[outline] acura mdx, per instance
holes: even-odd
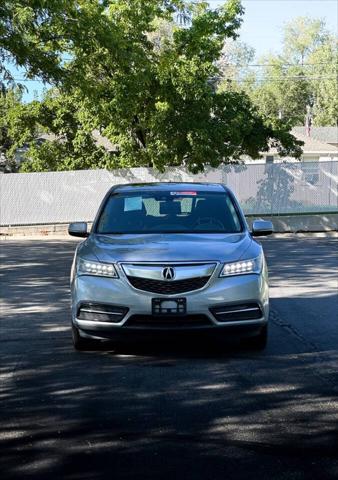
[[[229,338],[234,334],[247,337],[252,346],[261,349],[266,346],[269,311],[268,274],[262,247],[254,237],[272,233],[272,223],[256,219],[250,232],[240,207],[233,193],[222,184],[186,183],[151,183],[113,186],[104,198],[89,233],[87,222],[70,223],[68,234],[86,238],[76,248],[71,274],[72,330],[74,347],[79,350],[86,349],[93,340],[119,339],[127,335],[159,333],[180,336],[186,332],[215,333]]]

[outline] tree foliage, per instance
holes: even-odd
[[[315,125],[322,125],[333,126],[337,125],[338,109],[338,85],[337,40],[326,31],[324,21],[303,17],[299,17],[288,23],[285,27],[282,53],[277,55],[270,54],[260,59],[261,68],[259,68],[258,73],[246,72],[245,81],[238,85],[238,75],[235,79],[234,85],[230,86],[236,90],[244,90],[250,97],[263,117],[272,121],[281,116],[290,126],[303,125],[308,105],[313,107],[313,120]],[[224,80],[221,88],[229,88],[229,80]]]
[[[327,41],[329,35],[325,27],[325,22],[321,19],[312,19],[314,18],[300,16],[292,20],[285,25],[284,32],[284,49],[283,56],[292,62],[303,65],[306,60],[316,49]]]
[[[302,67],[297,65],[285,66],[285,59],[270,56],[262,59],[262,63],[268,65],[260,70],[260,75],[265,79],[255,84],[251,84],[250,97],[258,107],[262,115],[267,118],[274,118],[281,117],[288,121],[291,126],[304,124],[306,110],[306,106],[312,103],[313,97],[311,86]]]
[[[29,0],[14,2],[6,0],[0,10],[1,28],[5,35],[0,46],[3,58],[7,58],[26,68],[29,76],[37,75],[57,85],[57,95],[48,97],[39,105],[34,104],[36,124],[62,139],[39,147],[31,141],[30,154],[34,161],[25,163],[25,169],[64,169],[127,166],[154,166],[161,170],[170,165],[185,165],[192,171],[201,171],[205,165],[217,166],[222,162],[237,161],[243,154],[256,158],[273,143],[281,153],[299,157],[301,153],[300,145],[289,132],[289,124],[262,115],[246,93],[233,90],[216,90],[212,80],[220,74],[219,60],[225,42],[236,38],[242,19],[243,10],[239,0],[228,0],[221,8],[209,9],[207,2],[186,2],[182,0]],[[118,155],[108,155],[93,144],[91,133],[95,128],[119,146]],[[189,24],[182,28],[172,23],[175,12],[183,12],[191,18]],[[160,26],[166,26],[166,35],[158,43],[156,35]]]
[[[242,81],[248,76],[249,72],[248,68],[250,63],[253,62],[255,55],[255,50],[247,44],[237,40],[229,39],[224,42],[220,57],[217,62],[220,76],[219,80],[225,79],[226,83],[230,81],[231,82]]]
[[[70,0],[2,0],[0,4],[0,72],[5,82],[15,83],[9,68],[9,64],[13,63],[25,69],[28,78],[38,77],[46,81],[57,82],[64,78],[65,70],[63,66],[62,54],[66,51],[70,44],[76,21],[77,2]]]
[[[5,95],[0,95],[0,140],[3,170],[8,171],[16,171],[15,157],[19,157],[22,162],[21,171],[29,171],[72,170],[81,169],[106,167],[111,156],[110,166],[117,166],[115,156],[108,152],[102,147],[98,146],[92,129],[87,127],[83,121],[81,109],[74,97],[59,94],[55,90],[51,90],[46,96],[43,102],[34,101],[29,104],[25,104],[20,101],[20,93],[16,90],[8,90]]]
[[[324,126],[332,126],[337,125],[338,121],[338,41],[334,38],[329,38],[328,41],[319,47],[310,55],[309,60],[313,65],[312,75],[320,79],[315,79],[310,82],[313,93],[314,103],[313,108],[314,124]]]
[[[23,104],[21,100],[21,90],[16,88],[14,89],[4,89],[0,94],[0,171],[9,172],[15,172],[17,169],[16,157],[18,156],[18,150],[26,144],[35,138],[36,128],[32,109]]]

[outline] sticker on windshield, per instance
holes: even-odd
[[[130,211],[138,211],[142,210],[142,197],[126,197],[124,200],[124,210],[125,212]]]
[[[195,191],[181,191],[177,192],[170,192],[170,195],[176,195],[180,196],[185,195],[193,196],[197,195],[197,192]]]

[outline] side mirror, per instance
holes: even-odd
[[[69,225],[68,230],[69,235],[77,237],[88,237],[88,226],[86,222],[74,222]]]
[[[261,220],[255,220],[252,225],[252,235],[255,236],[264,236],[272,234],[274,229],[271,221]]]

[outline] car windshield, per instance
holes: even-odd
[[[97,224],[96,233],[105,234],[162,233],[237,233],[242,231],[241,222],[231,198],[226,192],[180,191],[160,191],[152,192],[141,191],[133,193],[116,193],[111,195],[106,202]]]

